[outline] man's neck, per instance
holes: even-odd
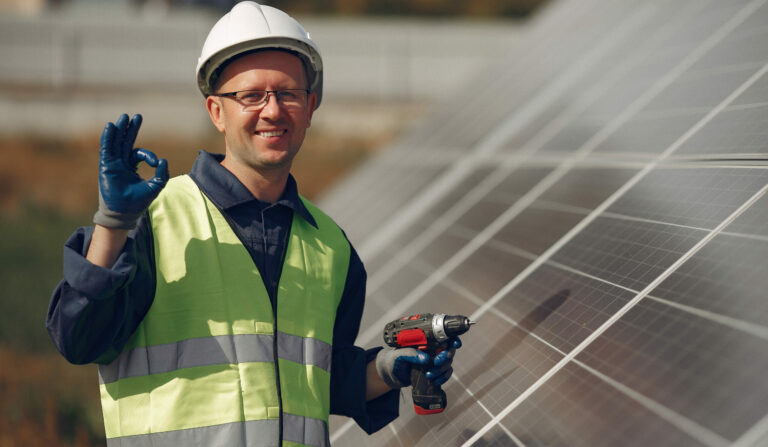
[[[251,193],[256,198],[262,201],[270,203],[274,203],[278,201],[284,192],[289,174],[289,168],[285,169],[269,169],[257,170],[250,168],[244,168],[240,165],[236,165],[229,163],[226,157],[220,164],[230,171]]]

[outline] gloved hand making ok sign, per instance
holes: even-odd
[[[386,384],[391,388],[400,388],[412,385],[411,380],[411,370],[414,365],[429,365],[425,377],[435,385],[439,386],[443,384],[449,379],[453,372],[452,363],[456,348],[461,347],[461,341],[456,336],[451,343],[449,348],[437,354],[431,359],[427,353],[413,348],[385,348],[377,354],[376,361],[377,371]]]
[[[138,219],[164,187],[169,177],[166,159],[159,159],[149,150],[133,147],[142,119],[141,115],[134,115],[130,122],[127,115],[123,113],[115,123],[107,123],[101,137],[99,172],[99,207],[94,216],[94,223],[110,228],[133,229]],[[156,168],[154,177],[144,181],[137,173],[137,166],[142,161]]]

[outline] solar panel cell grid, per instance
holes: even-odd
[[[472,233],[476,234],[480,232],[509,208],[510,204],[501,201],[491,200],[482,200],[474,204],[469,212],[462,214],[452,227],[463,229],[466,233]],[[514,202],[515,198],[509,196],[505,202]]]
[[[543,143],[541,147],[541,152],[571,152],[576,150],[581,147],[604,125],[608,118],[601,119],[596,117],[587,117],[570,123]]]
[[[764,77],[759,80],[732,103],[736,106],[746,106],[750,105],[755,106],[763,105],[768,102],[768,80]],[[761,61],[755,65],[761,65],[766,61]]]
[[[405,229],[400,233],[401,237],[399,237],[384,249],[389,252],[387,256],[383,256],[384,260],[389,260],[393,259],[393,255],[398,255],[402,253],[404,249],[408,248],[412,243],[429,231],[430,227],[434,224],[434,220],[436,215],[425,210],[418,218],[413,221],[409,227]],[[377,259],[380,257],[375,257],[372,259]]]
[[[527,147],[531,139],[535,138],[540,131],[560,114],[569,105],[558,101],[539,115],[535,117],[528,122],[518,131],[512,134],[504,143],[500,151],[506,154],[513,154]]]
[[[510,277],[520,273],[533,260],[523,253],[507,250],[500,250],[493,246],[483,246],[474,253],[450,274],[447,280],[456,282],[482,300],[475,307],[491,297],[508,282]],[[433,303],[436,309],[446,307],[446,301]],[[429,297],[424,297],[421,301],[425,301]]]
[[[695,69],[718,68],[745,65],[768,60],[768,49],[764,44],[768,36],[768,15],[764,6],[752,14],[718,46],[714,48],[696,64]]]
[[[428,420],[416,417],[403,419],[395,423],[391,429],[397,433],[397,438],[391,437],[381,445],[388,446],[404,446],[424,444],[435,445],[457,445],[467,439],[475,432],[484,426],[490,419],[486,411],[474,401],[461,396],[454,400],[451,409]],[[409,403],[400,406],[400,414],[413,414],[413,406]],[[456,417],[463,421],[462,425],[455,424]],[[455,390],[451,396],[456,396]],[[447,387],[446,392],[450,392]],[[410,396],[405,399],[410,400]]]
[[[597,99],[614,105],[612,110],[602,111],[603,115],[609,117],[623,109],[629,101],[636,97],[635,90],[642,91],[642,87],[637,85],[639,78],[651,82],[658,76],[654,70],[664,72],[670,65],[670,61],[679,60],[682,50],[666,58],[659,58],[659,54],[669,53],[667,46],[661,44],[672,33],[680,29],[682,18],[687,18],[687,14],[671,6],[663,15],[653,8],[640,8],[632,14],[625,14],[607,34],[598,40],[599,44],[607,42],[631,43],[636,51],[628,53],[622,44],[606,45],[599,58],[594,61],[581,76],[572,80],[573,86],[543,112],[534,117],[522,128],[512,135],[506,147],[512,150],[528,147],[531,139],[539,138],[539,133],[561,118],[561,112],[586,107]],[[592,118],[566,128],[565,133],[577,140],[566,143],[567,139],[562,136],[547,144],[547,149],[567,151],[578,147],[593,133],[588,130],[601,127]],[[655,25],[660,24],[660,31],[649,34],[646,29],[649,22]],[[618,83],[623,84],[625,88],[613,89],[611,94],[605,95],[605,90]],[[696,9],[707,2],[698,2],[691,10]],[[632,82],[625,83],[626,78]]]
[[[430,309],[444,309],[445,313],[449,314],[470,315],[483,301],[483,291],[468,288],[463,278],[447,278],[446,280],[438,284],[424,294],[423,298],[403,313],[408,315],[422,313]]]
[[[490,183],[479,183],[467,189],[465,194],[458,199],[466,211],[461,214],[456,221],[457,225],[471,229],[479,233],[498,217],[548,174],[550,170],[545,168],[537,169],[521,169],[512,171],[500,168],[505,170],[500,172],[503,176],[501,182],[497,184],[491,179]],[[476,197],[476,191],[487,191],[482,197]]]
[[[555,446],[594,447],[635,446],[639,447],[656,446],[703,446],[707,444],[697,439],[609,384],[575,364],[569,364],[557,373],[540,388],[502,420],[501,424],[521,440],[524,446]]]
[[[768,339],[768,301],[765,294],[768,289],[768,264],[765,257],[768,252],[768,241],[745,236],[733,236],[720,234],[685,263],[650,294],[655,297],[715,314],[719,317],[738,319],[727,323],[740,326],[746,323],[752,323],[759,326],[744,329]]]
[[[726,233],[731,233],[751,235],[757,236],[764,240],[768,235],[768,225],[765,224],[768,222],[768,197],[764,196],[746,210],[733,222],[726,228]]]
[[[359,195],[354,202],[349,203],[346,212],[354,214],[349,223],[343,227],[353,242],[364,239],[371,231],[379,228],[383,222],[396,216],[400,209],[422,188],[433,180],[443,169],[438,167],[410,166],[403,165],[391,170],[391,174],[377,179],[380,186],[371,187],[375,190],[383,192],[371,196],[365,195]],[[360,207],[368,208],[365,213],[355,212]]]
[[[576,236],[561,250],[554,255],[552,260],[588,275],[594,276],[610,283],[637,291],[641,290],[662,273],[668,267],[697,243],[706,234],[704,231],[678,227],[662,224],[606,218],[598,218],[593,224]]]
[[[488,244],[500,251],[507,251],[522,250],[529,256],[536,256],[542,253],[565,234],[577,223],[582,220],[585,215],[581,209],[564,211],[560,210],[544,208],[544,203],[534,203],[531,207],[527,208],[501,230]],[[538,204],[542,208],[535,208]]]
[[[709,123],[695,136],[676,152],[680,155],[688,155],[719,156],[727,158],[744,154],[765,160],[768,153],[768,131],[764,123],[768,120],[768,104],[757,103],[729,107]]]
[[[708,111],[725,98],[752,75],[761,65],[749,64],[723,67],[719,66],[715,69],[704,69],[698,70],[695,66],[671,85],[642,111],[639,116],[644,117],[655,117],[668,115],[672,112],[682,113],[686,111],[690,113],[696,111]]]
[[[768,390],[764,385],[765,371],[768,366],[768,346],[766,340],[651,300],[643,300],[576,358],[645,396],[724,438],[733,441],[768,412]]]
[[[606,124],[612,118],[622,112],[634,101],[650,88],[658,79],[666,74],[690,52],[690,46],[677,46],[669,47],[662,43],[637,55],[630,53],[633,57],[627,61],[629,67],[622,71],[622,76],[607,86],[600,96],[588,105],[582,117],[584,125],[589,124],[597,130]]]
[[[651,220],[657,222],[702,229],[713,229],[765,184],[768,179],[768,171],[762,170],[716,168],[699,167],[701,168],[662,168],[653,171],[606,211],[612,216],[617,215]]]
[[[479,402],[492,414],[497,414],[510,402],[515,399],[561,359],[562,355],[541,341],[532,336],[521,327],[510,325],[506,319],[499,318],[494,315],[488,317],[490,328],[484,342],[469,341],[469,337],[465,337],[465,346],[461,348],[462,355],[466,355],[469,360],[455,370],[458,379],[456,383],[445,388],[451,397],[451,411],[461,413],[468,403]],[[447,417],[458,416],[448,412]],[[532,321],[530,325],[535,325],[538,321]]]
[[[684,133],[705,116],[706,111],[695,109],[688,109],[684,110],[677,110],[651,115],[641,115],[632,119],[618,129],[596,148],[596,152],[615,153],[649,153],[660,154],[669,148]]]
[[[613,314],[628,302],[634,294],[621,288],[554,266],[542,266],[529,276],[517,287],[499,301],[495,308],[508,318],[517,323],[528,321],[534,316],[540,321],[526,328],[553,348],[565,353],[569,352],[591,334]]]
[[[369,438],[347,423],[333,431],[334,445],[679,446],[761,445],[768,435],[768,388],[763,377],[768,365],[768,262],[768,173],[766,157],[768,110],[768,0],[616,2],[582,0],[557,2],[499,66],[497,74],[474,86],[463,117],[442,110],[421,133],[404,141],[421,141],[421,157],[409,157],[406,145],[369,172],[379,177],[357,190],[364,215],[357,223],[361,235],[414,198],[419,205],[368,249],[371,293],[361,341],[368,345],[380,344],[380,328],[389,316],[423,312],[463,313],[479,319],[457,354],[454,378],[446,385],[450,405],[442,415],[414,416],[407,391],[401,403],[401,417],[391,426]],[[367,207],[365,201],[392,193]]]
[[[635,174],[637,170],[629,169],[612,169],[586,167],[572,169],[555,184],[541,195],[541,201],[548,202],[554,202],[569,207],[581,208],[585,210],[590,210],[596,207],[612,194]]]
[[[510,446],[519,446],[523,445],[516,440],[511,433],[501,426],[497,426],[484,435],[480,440],[475,443],[475,445],[484,447],[501,446],[509,447]]]
[[[395,281],[388,281],[379,288],[374,288],[369,292],[375,293],[380,290],[392,300],[386,304],[391,305],[396,304],[402,297],[406,295],[425,280],[426,278],[433,270],[429,265],[418,259],[413,259],[402,263],[394,276],[398,279]]]
[[[457,184],[447,192],[443,196],[423,211],[434,216],[442,216],[467,194],[467,193],[487,179],[494,169],[493,167],[481,167],[474,170],[464,179]]]

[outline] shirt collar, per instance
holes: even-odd
[[[216,154],[200,151],[189,174],[198,186],[220,209],[224,210],[250,202],[263,208],[273,205],[255,198],[245,186],[228,170],[220,164],[225,156],[221,154]],[[289,175],[285,190],[275,205],[287,206],[309,223],[317,228],[316,222],[305,206],[299,195],[296,182],[292,175]]]

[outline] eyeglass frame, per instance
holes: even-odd
[[[261,111],[269,102],[269,98],[270,92],[274,97],[279,105],[284,106],[285,104],[281,102],[279,94],[283,92],[294,92],[301,91],[306,94],[305,101],[308,101],[311,91],[308,89],[302,89],[299,88],[295,89],[268,90],[252,89],[221,93],[214,93],[210,96],[226,97],[231,98],[242,105],[244,110],[251,107],[251,111]],[[242,104],[242,99],[238,99],[236,95],[245,92],[265,92],[265,99],[259,105],[249,106]]]

